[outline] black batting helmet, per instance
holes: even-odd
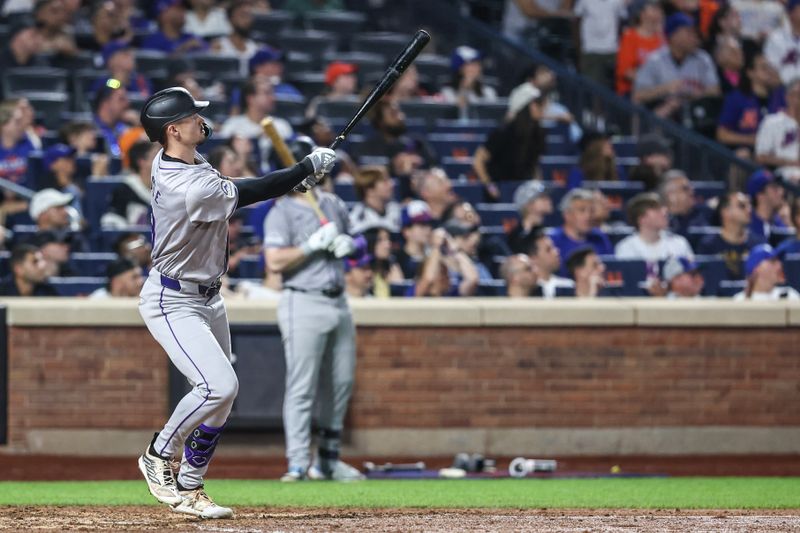
[[[291,140],[288,145],[296,161],[301,161],[304,157],[308,155],[317,147],[314,141],[310,137],[301,135]]]
[[[161,142],[164,128],[170,124],[200,112],[209,105],[209,101],[196,101],[188,91],[181,87],[172,87],[160,91],[152,95],[147,101],[142,109],[140,117],[141,124],[151,142]]]

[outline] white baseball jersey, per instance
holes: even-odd
[[[208,162],[196,153],[196,164],[189,164],[165,155],[162,148],[153,161],[151,176],[152,236],[153,246],[152,250],[153,268],[159,272],[172,278],[210,286],[226,272],[228,256],[227,238],[228,234],[228,218],[233,214],[238,202],[238,190],[230,180],[211,167]]]
[[[687,240],[682,236],[673,234],[667,231],[662,231],[659,240],[655,243],[649,243],[644,241],[637,232],[621,240],[615,247],[615,257],[618,259],[640,259],[651,263],[668,259],[670,257],[680,257],[693,258],[694,254]]]
[[[794,177],[798,175],[800,164],[800,126],[795,119],[783,111],[766,116],[762,121],[757,132],[755,147],[756,155],[768,155],[798,162],[798,166],[788,167],[780,167],[779,172],[786,177]]]
[[[790,29],[779,28],[773,31],[769,35],[764,46],[764,53],[767,60],[777,69],[784,84],[787,84],[796,78],[800,77],[800,37],[794,35]]]
[[[626,3],[621,0],[578,0],[574,9],[576,15],[581,18],[580,31],[581,35],[582,51],[586,53],[609,54],[617,52],[618,48],[618,31],[620,20],[626,17]]]

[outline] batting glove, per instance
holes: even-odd
[[[354,239],[348,235],[344,234],[338,234],[332,242],[328,250],[333,253],[336,258],[343,258],[352,254],[356,249],[356,245]]]
[[[328,250],[331,246],[335,239],[339,234],[336,224],[332,222],[329,222],[315,231],[301,247],[306,255],[308,255],[314,252],[324,250]]]
[[[323,147],[317,147],[305,158],[310,160],[314,169],[314,174],[317,178],[317,181],[321,180],[324,175],[330,172],[332,169],[336,160],[336,153],[332,149]]]

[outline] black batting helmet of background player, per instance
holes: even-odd
[[[288,146],[296,161],[300,161],[312,152],[317,147],[314,141],[310,137],[302,135],[297,136],[288,143]]]
[[[145,104],[141,112],[140,121],[150,141],[163,143],[163,133],[166,126],[182,119],[198,113],[208,107],[209,101],[196,101],[188,91],[181,87],[172,87],[160,91],[152,95]],[[211,134],[211,128],[205,123],[205,135],[207,139]]]

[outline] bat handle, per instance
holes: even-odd
[[[329,148],[333,150],[337,149],[345,140],[345,135],[343,134],[338,136],[337,136],[335,140],[330,144]]]

